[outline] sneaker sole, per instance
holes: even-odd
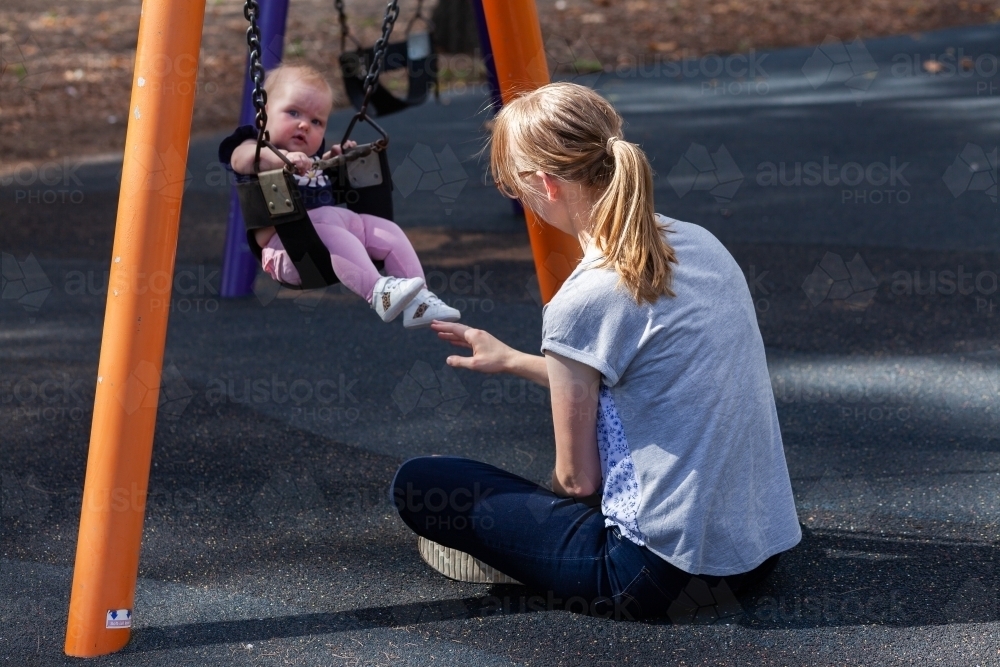
[[[423,560],[434,569],[448,578],[462,582],[496,584],[508,584],[521,585],[518,581],[501,572],[464,552],[454,549],[445,547],[423,537],[418,537],[418,550]]]
[[[419,294],[420,290],[424,288],[423,283],[412,290],[412,293],[403,293],[398,301],[392,304],[389,309],[384,312],[381,316],[384,322],[389,322],[393,320],[401,314],[407,305]]]
[[[460,316],[455,317],[433,318],[430,320],[416,322],[412,321],[408,322],[404,321],[404,328],[409,329],[417,329],[429,327],[435,319],[442,322],[456,322],[461,320]]]

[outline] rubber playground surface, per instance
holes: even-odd
[[[522,588],[465,584],[443,578],[420,561],[414,536],[396,517],[386,492],[396,466],[413,455],[448,454],[477,458],[543,483],[553,464],[551,419],[546,394],[514,378],[454,371],[443,363],[451,349],[427,333],[384,324],[359,299],[338,289],[296,297],[261,279],[250,297],[228,300],[218,296],[228,185],[213,157],[220,136],[192,140],[173,294],[162,306],[171,310],[131,642],[121,652],[92,662],[119,665],[612,665],[1000,665],[1000,591],[995,564],[1000,533],[1000,352],[996,343],[1000,319],[1000,209],[996,203],[1000,25],[883,39],[686,62],[652,61],[573,79],[600,89],[626,117],[626,138],[641,143],[654,162],[658,211],[705,226],[725,243],[745,271],[759,314],[804,539],[758,589],[737,600],[698,595],[696,611],[653,622],[618,622],[566,611]],[[4,286],[0,305],[0,474],[0,662],[13,665],[71,664],[62,651],[86,457],[121,163],[60,163],[0,178]],[[525,351],[539,349],[541,313],[523,222],[489,183],[480,157],[486,95],[476,91],[383,119],[391,137],[397,215],[424,261],[431,289],[462,311],[464,320]]]

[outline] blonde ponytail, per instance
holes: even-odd
[[[499,188],[506,194],[520,199],[528,205],[539,196],[523,179],[523,175],[541,171],[566,181],[584,186],[594,197],[591,234],[604,259],[599,265],[613,269],[637,303],[654,302],[662,295],[675,296],[671,288],[672,264],[677,262],[674,250],[665,239],[654,211],[652,169],[641,147],[622,139],[622,119],[609,103],[590,89],[572,83],[555,83],[540,88],[506,104],[495,120],[491,140],[491,170]]]
[[[673,249],[663,238],[663,231],[656,219],[652,194],[653,188],[652,171],[644,152],[636,145],[611,136],[607,145],[615,166],[610,182],[594,206],[593,216],[595,221],[592,234],[605,259],[601,265],[613,267],[637,303],[654,302],[662,295],[675,296],[670,286],[671,276],[671,263],[677,263]]]

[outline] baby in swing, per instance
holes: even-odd
[[[271,70],[265,77],[267,124],[270,140],[297,168],[296,178],[303,201],[317,234],[329,251],[334,272],[345,286],[365,299],[383,320],[389,322],[402,313],[404,328],[428,327],[433,320],[452,322],[460,320],[460,312],[446,304],[426,288],[423,270],[415,252],[404,232],[393,221],[331,205],[335,200],[328,178],[312,167],[313,157],[328,157],[341,154],[341,146],[335,145],[322,156],[326,126],[333,104],[333,92],[324,77],[310,66],[282,65]],[[255,231],[256,241],[261,248],[263,269],[274,279],[294,285],[301,284],[301,278],[283,247],[274,226]],[[240,127],[220,144],[219,160],[230,166],[239,179],[253,174],[257,131],[252,125]],[[282,168],[285,163],[266,147],[260,154],[260,171]],[[372,260],[383,260],[387,276],[380,275]]]

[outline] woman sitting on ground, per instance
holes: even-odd
[[[642,149],[622,139],[622,120],[610,104],[588,88],[556,82],[506,104],[495,120],[491,141],[491,168],[501,192],[519,199],[547,223],[578,238],[585,257],[543,311],[542,357],[518,352],[483,331],[452,323],[432,323],[440,338],[473,351],[471,357],[449,356],[448,365],[488,373],[511,373],[550,388],[555,439],[555,463],[550,490],[493,466],[457,457],[421,457],[404,462],[393,481],[392,494],[401,518],[417,533],[458,557],[464,554],[558,600],[582,599],[591,613],[633,618],[668,614],[676,620],[696,587],[712,590],[719,605],[762,578],[801,537],[764,352],[753,303],[740,267],[715,237],[699,226],[659,216],[654,212],[652,172]]]

